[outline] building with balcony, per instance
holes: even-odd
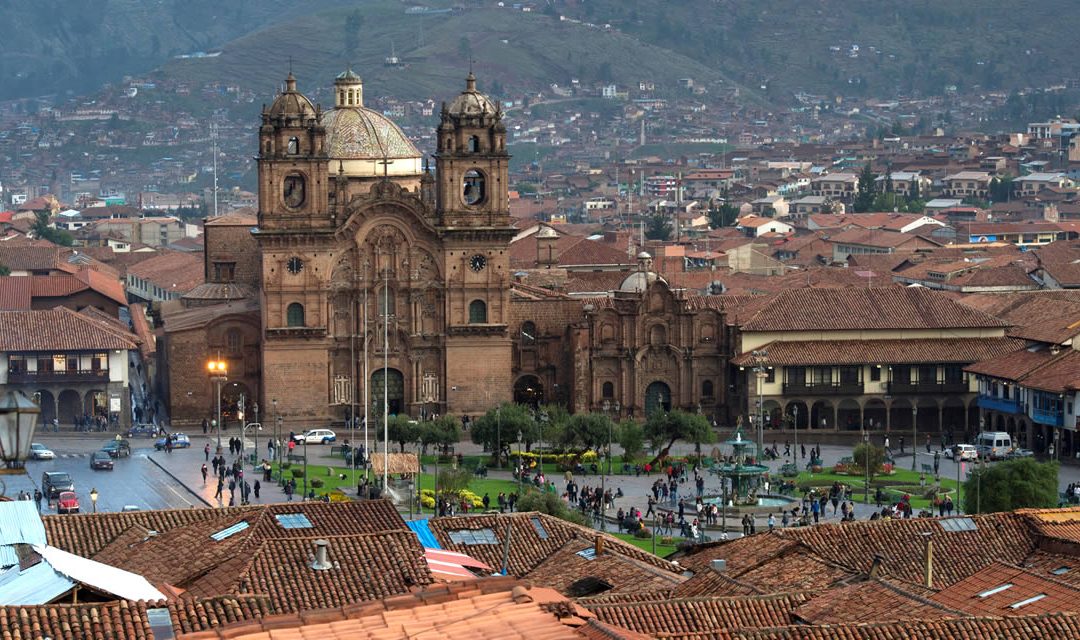
[[[898,431],[902,435],[909,434],[915,422],[919,433],[952,433],[958,440],[978,425],[975,382],[964,373],[965,366],[1024,348],[1024,340],[1005,337],[1006,322],[967,307],[928,289],[887,287],[876,289],[806,289],[781,292],[740,326],[731,376],[741,387],[733,401],[742,403],[747,416],[764,415],[767,427],[798,425],[802,429]]]
[[[811,182],[812,195],[820,196],[847,203],[852,203],[857,192],[859,179],[858,175],[849,173],[835,173],[814,178]]]
[[[122,428],[130,427],[129,352],[138,348],[139,339],[117,321],[108,320],[96,311],[76,312],[63,306],[47,310],[0,311],[0,356],[6,366],[0,367],[0,387],[21,390],[40,404],[42,429],[56,418],[61,425],[69,426],[83,416],[105,416]]]

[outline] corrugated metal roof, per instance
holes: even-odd
[[[48,603],[71,589],[75,586],[75,582],[58,573],[46,562],[41,562],[20,572],[19,567],[14,566],[0,574],[0,605],[6,606],[17,605],[39,605]]]
[[[35,503],[28,500],[0,502],[0,545],[24,544],[39,545],[47,544],[46,533]]]
[[[145,577],[127,571],[75,555],[54,547],[34,545],[34,550],[39,554],[58,572],[79,582],[128,600],[163,600],[167,597],[155,588]]]
[[[429,521],[425,519],[406,521],[407,526],[416,534],[422,546],[429,549],[441,549],[442,547],[429,527]]]

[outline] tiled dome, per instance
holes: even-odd
[[[420,158],[421,154],[398,126],[389,119],[378,112],[362,107],[339,107],[324,113],[322,121],[327,133],[326,149],[330,159],[377,159]]]

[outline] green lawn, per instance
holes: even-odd
[[[611,535],[640,548],[645,551],[653,554],[653,538],[642,539],[636,538],[632,534],[618,533],[611,533]],[[661,544],[661,536],[656,538],[655,554],[661,557],[665,557],[675,552],[676,548],[675,544]]]
[[[865,482],[863,476],[832,473],[831,468],[828,472],[816,473],[802,472],[795,480],[798,485],[809,485],[826,489],[836,481],[853,487],[853,501],[863,502]],[[870,482],[869,501],[874,502],[875,489],[879,486],[886,490],[889,486],[919,487],[921,472],[914,472],[909,469],[895,469],[893,474],[877,476]],[[956,494],[957,484],[955,478],[951,479],[943,476],[935,483],[933,475],[929,474],[926,478],[927,486],[938,484],[943,490],[952,494],[954,503],[959,507],[959,500]],[[920,497],[910,491],[912,508],[916,510],[931,508],[932,499]]]

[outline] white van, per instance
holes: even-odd
[[[1010,435],[1005,432],[985,432],[978,434],[975,443],[975,447],[980,458],[993,460],[1006,458],[1006,456],[1013,447]]]

